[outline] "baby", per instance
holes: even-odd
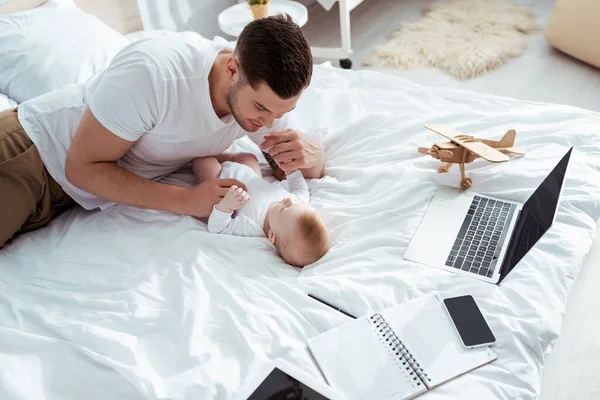
[[[194,174],[199,183],[210,179],[223,178],[232,178],[244,183],[249,192],[235,186],[231,187],[224,198],[214,207],[208,221],[208,231],[214,233],[223,233],[244,236],[267,237],[276,247],[283,259],[291,265],[302,267],[318,260],[328,251],[328,232],[317,211],[309,205],[309,190],[301,171],[297,170],[286,175],[289,192],[283,188],[276,182],[272,183],[264,180],[256,157],[249,153],[224,153],[214,157],[196,158],[193,162]]]

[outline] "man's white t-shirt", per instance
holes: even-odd
[[[87,106],[102,125],[116,135],[135,144],[117,163],[133,173],[147,179],[158,180],[177,170],[194,158],[218,154],[228,149],[234,141],[248,134],[230,115],[220,119],[214,111],[210,96],[208,77],[218,52],[228,47],[228,43],[218,44],[191,32],[170,34],[132,43],[119,52],[104,71],[82,84],[68,86],[22,103],[18,108],[18,117],[24,129],[36,146],[47,169],[52,176],[74,200],[86,209],[105,208],[115,204],[81,190],[70,183],[65,176],[65,162],[68,149]],[[283,116],[270,129],[264,128],[248,136],[259,145],[267,133],[286,128],[287,116]]]

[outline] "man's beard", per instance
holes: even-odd
[[[241,89],[244,85],[244,81],[240,80],[234,84],[229,90],[227,96],[227,102],[230,109],[232,115],[235,120],[242,128],[246,130],[246,129],[243,123],[244,118],[242,116],[238,106],[238,94]]]

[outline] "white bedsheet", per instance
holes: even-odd
[[[321,137],[327,149],[326,178],[309,182],[313,204],[321,211],[330,229],[334,247],[323,259],[301,271],[284,264],[265,240],[208,234],[204,222],[188,217],[118,206],[104,212],[69,211],[46,228],[21,237],[0,252],[0,399],[230,399],[259,367],[278,355],[319,377],[305,349],[305,339],[345,322],[346,317],[305,296],[309,291],[356,314],[379,310],[435,289],[443,295],[474,294],[496,334],[498,360],[427,393],[423,398],[530,399],[537,397],[545,355],[549,354],[560,330],[562,315],[574,278],[593,241],[600,212],[600,115],[566,106],[523,102],[473,93],[421,87],[399,78],[367,71],[355,72],[320,65],[296,112],[301,128],[308,131],[325,126],[332,130]],[[467,167],[476,191],[524,201],[570,146],[575,146],[556,223],[499,287],[404,261],[402,255],[438,184],[459,184],[458,167],[446,175],[437,174],[438,161],[417,153],[417,148],[442,139],[422,126],[427,122],[447,123],[466,133],[497,139],[511,127],[517,130],[517,145],[528,152],[524,158],[494,165],[478,160]],[[251,149],[249,140],[242,140],[236,149]],[[184,181],[191,177],[182,173],[172,179]]]
[[[0,94],[0,111],[7,109],[13,108],[17,106],[17,103],[13,100],[7,96],[1,93]]]

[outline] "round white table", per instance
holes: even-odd
[[[225,33],[234,37],[238,37],[246,25],[253,20],[253,16],[247,1],[244,1],[228,8],[221,12],[218,17],[219,28]],[[290,15],[295,23],[301,27],[305,25],[308,20],[308,10],[304,5],[295,1],[285,0],[271,0],[269,7],[269,15],[275,15],[281,13],[285,13]]]

